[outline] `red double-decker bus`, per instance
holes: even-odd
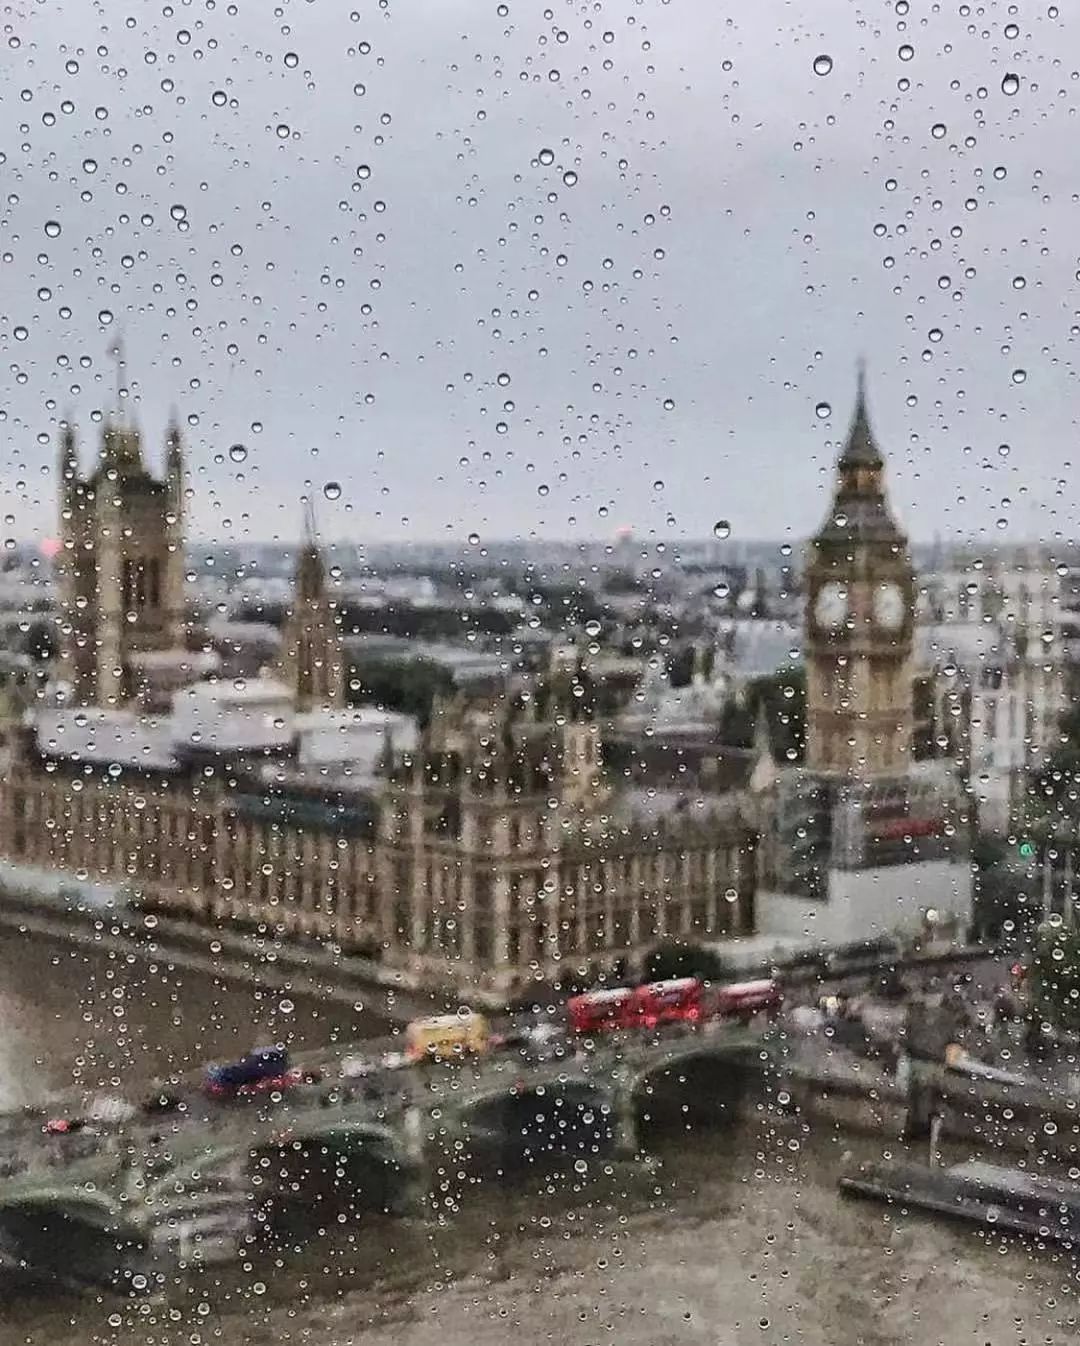
[[[703,1017],[703,984],[698,978],[686,977],[650,983],[636,988],[626,1011],[626,1027],[650,1029],[662,1024],[675,1022],[694,1023]]]
[[[614,1031],[624,1026],[626,1011],[634,994],[631,988],[621,987],[585,992],[567,1000],[567,1012],[570,1029],[575,1033],[587,1035]]]
[[[715,1013],[720,1017],[732,1017],[747,1020],[762,1012],[773,1015],[779,1012],[783,999],[781,988],[773,978],[721,985],[716,994]]]

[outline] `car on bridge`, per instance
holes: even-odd
[[[279,1045],[258,1048],[233,1063],[208,1066],[204,1080],[205,1091],[213,1097],[234,1097],[279,1090],[286,1090],[310,1081],[312,1077],[307,1072],[291,1067],[287,1049]]]

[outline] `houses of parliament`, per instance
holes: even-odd
[[[425,724],[366,707],[347,708],[340,619],[311,519],[297,554],[293,598],[277,667],[245,682],[218,679],[186,622],[184,591],[185,448],[176,424],[166,430],[160,476],[152,470],[139,428],[119,412],[105,423],[95,464],[82,472],[74,428],[63,426],[59,447],[60,694],[6,726],[7,773],[0,787],[0,853],[9,863],[125,888],[144,907],[193,920],[324,940],[375,959],[401,984],[503,1001],[531,987],[633,970],[662,942],[708,943],[754,932],[763,867],[781,771],[761,738],[749,788],[688,798],[661,790],[635,791],[606,770],[591,677],[583,662],[553,659],[538,673],[510,673],[496,686],[438,697]],[[862,394],[837,474],[845,512],[833,509],[811,560],[809,763],[820,777],[849,781],[862,772],[904,774],[911,726],[910,681],[902,676],[910,648],[912,581],[901,536],[883,506],[882,461],[871,439]],[[798,893],[770,897],[799,922]]]

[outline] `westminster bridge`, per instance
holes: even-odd
[[[284,1093],[222,1102],[205,1099],[194,1077],[179,1084],[168,1116],[137,1115],[64,1138],[46,1135],[40,1116],[8,1116],[0,1136],[0,1241],[0,1264],[82,1284],[120,1280],[140,1291],[151,1288],[169,1269],[229,1258],[284,1218],[300,1216],[313,1231],[370,1209],[420,1216],[449,1205],[470,1182],[489,1181],[525,1164],[567,1162],[584,1175],[592,1164],[639,1156],[639,1124],[661,1113],[688,1121],[722,1116],[736,1105],[747,1075],[770,1061],[767,1029],[717,1022],[566,1046],[566,1053],[542,1061],[508,1049],[456,1064],[432,1063],[372,1071],[359,1080],[343,1078],[340,1063],[349,1053],[303,1061],[315,1081]]]

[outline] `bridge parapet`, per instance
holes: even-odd
[[[40,1165],[0,1184],[0,1210],[31,1207],[61,1215],[72,1212],[99,1227],[119,1228],[152,1244],[178,1240],[182,1261],[188,1234],[197,1239],[199,1229],[226,1229],[239,1237],[259,1204],[261,1158],[317,1145],[329,1153],[363,1152],[393,1173],[403,1195],[394,1208],[414,1208],[442,1148],[464,1150],[482,1133],[511,1142],[522,1118],[535,1127],[544,1111],[562,1127],[573,1114],[606,1127],[615,1153],[629,1157],[639,1153],[636,1120],[640,1095],[647,1081],[703,1060],[760,1065],[766,1049],[766,1033],[738,1026],[711,1025],[688,1032],[602,1039],[563,1058],[532,1062],[504,1053],[452,1066],[433,1064],[389,1073],[378,1096],[323,1098],[321,1106],[291,1106],[287,1100],[271,1109],[239,1108],[208,1129],[194,1120],[163,1136],[161,1122],[139,1121],[91,1157],[65,1166]]]

